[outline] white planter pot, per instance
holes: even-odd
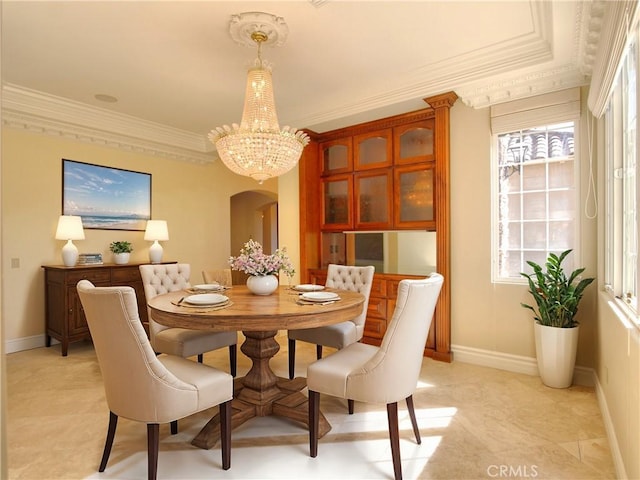
[[[116,264],[127,264],[129,261],[130,257],[130,253],[119,253],[113,255],[115,265]]]
[[[277,289],[278,285],[278,278],[274,275],[268,275],[264,276],[251,276],[248,278],[246,283],[248,288],[253,294],[258,295],[269,295]]]
[[[550,387],[557,388],[566,388],[572,385],[578,341],[579,327],[567,328],[561,328],[544,326],[536,322],[534,327],[537,362],[540,376],[544,384]]]

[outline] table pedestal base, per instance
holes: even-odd
[[[308,398],[300,392],[306,387],[306,379],[301,377],[291,380],[281,377],[276,377],[269,365],[269,361],[279,350],[279,345],[275,339],[276,331],[267,332],[244,332],[246,339],[240,350],[253,360],[252,366],[247,375],[234,381],[234,398],[232,402],[232,415],[231,424],[233,429],[241,425],[249,419],[260,416],[275,415],[289,418],[304,424],[308,427]],[[220,439],[220,429],[219,414],[216,414],[191,442],[194,446],[205,449],[211,449]],[[321,412],[318,433],[320,438],[330,431],[331,426]]]

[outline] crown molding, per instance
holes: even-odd
[[[217,158],[204,135],[200,135],[91,106],[59,97],[13,85],[4,85],[2,93],[2,127],[20,129],[128,151],[195,163],[211,163]]]
[[[455,90],[465,105],[475,108],[483,108],[496,104],[565,89],[589,85],[589,78],[585,75],[574,65],[563,65],[551,69],[531,72],[528,74],[509,77],[501,77],[498,81],[472,86],[466,86]]]

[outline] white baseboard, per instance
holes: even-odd
[[[597,375],[594,375],[595,379],[595,389],[606,432],[611,453],[616,473],[616,478],[621,480],[628,479],[625,468],[621,452],[618,444],[614,426],[609,411],[605,395]]]
[[[11,340],[5,341],[5,353],[8,354],[31,349],[43,347],[45,346],[45,335],[43,334]],[[55,344],[60,343],[56,340],[51,338],[51,345]]]
[[[452,345],[453,359],[464,363],[468,363],[485,366],[498,369],[535,376],[539,376],[536,359],[531,357],[527,357],[499,352],[458,345]],[[585,367],[576,366],[574,372],[573,383],[578,385],[587,386],[595,386],[595,373],[593,369]]]

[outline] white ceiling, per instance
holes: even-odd
[[[477,108],[532,95],[588,84],[603,11],[603,1],[374,1],[304,0],[280,2],[208,1],[109,1],[38,2],[2,1],[2,47],[3,123],[10,127],[74,131],[79,135],[117,144],[135,144],[179,158],[178,151],[192,152],[191,159],[213,158],[206,133],[220,125],[240,122],[247,68],[256,55],[256,49],[239,46],[229,35],[231,15],[251,11],[267,12],[284,18],[289,30],[287,42],[281,47],[263,49],[263,57],[272,64],[279,123],[318,132],[426,107],[422,98],[454,90],[465,104]],[[118,98],[116,104],[95,100],[96,93]]]

